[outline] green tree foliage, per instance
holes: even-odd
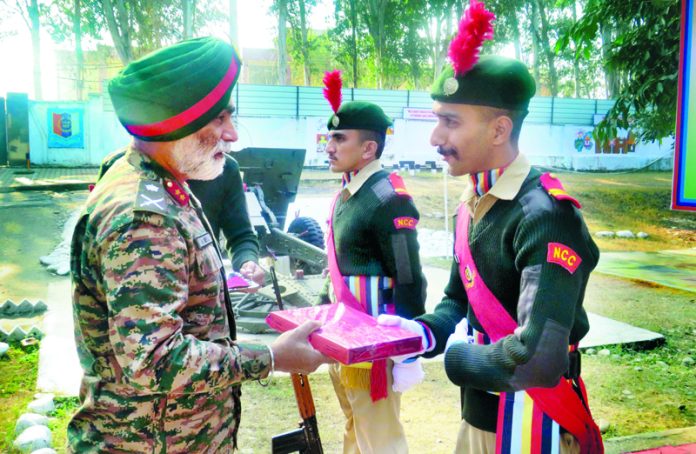
[[[598,49],[597,39],[603,27],[613,31],[612,41],[606,45],[604,64],[619,75],[619,90],[616,103],[604,119],[595,129],[595,134],[600,141],[615,137],[618,129],[632,130],[642,141],[660,140],[675,134],[675,125],[680,26],[680,0],[628,0],[590,0],[586,6],[584,14],[558,42],[557,49],[564,50],[574,42],[576,58],[589,59]]]

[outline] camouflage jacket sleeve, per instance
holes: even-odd
[[[225,323],[224,308],[218,297],[190,291],[189,285],[196,273],[215,272],[211,267],[200,266],[190,257],[195,253],[192,243],[178,230],[173,219],[149,213],[144,214],[110,234],[101,244],[102,258],[100,266],[109,313],[109,338],[126,382],[138,388],[156,393],[197,393],[251,379],[264,378],[269,372],[270,354],[266,346],[232,344],[227,337],[221,336],[215,341],[208,336]]]

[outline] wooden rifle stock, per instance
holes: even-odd
[[[298,427],[300,428],[272,437],[272,454],[283,454],[297,452],[304,454],[323,454],[323,450],[318,430],[315,408],[310,386],[307,376],[303,374],[293,373],[291,377],[299,412],[302,419]],[[274,267],[270,266],[270,272],[275,294],[279,308],[283,311],[283,305],[281,296]]]
[[[300,428],[272,437],[272,454],[283,454],[297,452],[305,454],[323,454],[323,450],[318,430],[314,403],[307,375],[299,374],[291,374],[293,385],[299,411],[302,420],[299,425]]]

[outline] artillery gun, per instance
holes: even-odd
[[[288,215],[288,207],[296,198],[305,156],[305,149],[246,148],[232,155],[239,163],[246,189],[245,195],[250,218],[259,240],[261,255],[287,265],[276,267],[283,304],[292,307],[305,307],[315,303],[324,284],[322,273],[327,264],[323,233],[318,222],[310,217],[295,217],[285,232],[284,228]],[[231,293],[237,326],[252,333],[259,333],[267,330],[265,316],[278,305],[272,286],[265,285],[255,293]]]

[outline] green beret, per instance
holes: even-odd
[[[471,69],[461,76],[455,77],[453,67],[449,64],[440,75],[432,87],[431,94],[432,99],[440,102],[449,103],[479,105],[527,112],[530,99],[534,96],[536,89],[535,82],[526,66],[518,60],[497,56],[483,56]]]
[[[328,130],[339,129],[350,129],[369,130],[384,134],[392,123],[391,119],[387,117],[382,108],[375,104],[370,102],[360,101],[351,101],[342,103],[336,114],[332,114],[329,118],[327,125]]]
[[[241,62],[235,50],[229,43],[211,37],[186,40],[156,51],[128,64],[107,86],[118,119],[131,135],[145,141],[170,141],[177,140],[198,131],[212,120],[229,105],[230,95],[240,73]]]

